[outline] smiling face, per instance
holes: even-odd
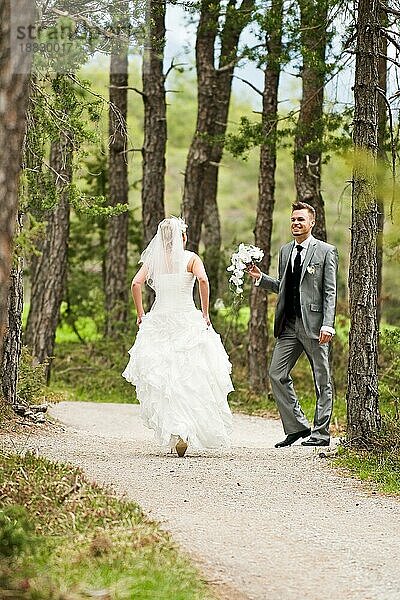
[[[293,211],[291,217],[291,233],[298,243],[300,243],[309,237],[311,234],[312,229],[315,224],[314,216],[306,209],[297,209]]]

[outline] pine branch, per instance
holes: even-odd
[[[174,64],[174,60],[172,57],[171,63],[164,76],[164,79],[165,81],[172,70],[182,66],[186,66],[189,64],[187,63],[178,63]]]
[[[382,10],[388,14],[390,14],[396,16],[400,16],[400,10],[397,10],[385,4],[381,1],[379,1],[379,5]]]
[[[398,40],[393,39],[391,35],[388,34],[385,30],[381,29],[381,34],[400,52],[400,43],[396,41]]]
[[[222,73],[231,69],[235,67],[238,63],[241,60],[246,57],[249,50],[254,50],[261,47],[265,47],[265,43],[261,43],[254,46],[250,48],[246,48],[246,50],[231,61],[222,67],[217,68],[215,72]]]
[[[262,96],[263,96],[263,92],[257,88],[257,87],[247,80],[235,75],[233,75],[233,77],[245,83],[250,87],[257,93]]]
[[[390,217],[393,223],[393,213],[395,197],[395,191],[396,169],[396,145],[394,135],[393,118],[391,106],[388,100],[385,92],[381,88],[377,88],[378,92],[383,99],[386,105],[388,111],[389,119],[389,126],[391,142],[392,171],[392,179],[393,183],[392,190],[392,197],[390,207]]]
[[[145,97],[146,96],[143,91],[140,90],[135,87],[127,86],[121,86],[111,85],[110,84],[109,89],[123,89],[130,90],[134,91],[143,97]]]

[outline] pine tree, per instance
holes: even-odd
[[[10,271],[12,263],[12,243],[17,215],[19,179],[22,160],[23,144],[25,132],[25,112],[29,91],[29,85],[32,54],[28,53],[21,55],[10,46],[11,38],[11,13],[22,14],[28,23],[34,23],[34,3],[30,0],[1,0],[0,5],[0,183],[0,335],[0,360],[2,355],[3,343],[3,337],[7,320],[7,311],[10,276]]]
[[[110,67],[109,150],[109,201],[111,207],[128,202],[127,136],[128,48],[126,43],[121,42],[116,44],[111,54]],[[126,329],[128,312],[127,257],[129,218],[129,214],[126,212],[121,214],[111,217],[107,225],[104,291],[105,289],[105,308],[106,316],[105,335],[111,338],[117,337]],[[125,3],[126,11],[116,20],[120,25],[129,21],[129,3]]]
[[[276,142],[278,113],[278,92],[282,54],[282,34],[283,0],[272,0],[271,7],[266,15],[264,24],[265,32],[267,56],[264,72],[263,107],[262,114],[262,133],[264,140],[260,147],[260,161],[258,185],[259,192],[255,227],[254,232],[256,245],[264,250],[264,258],[259,267],[268,274],[271,258],[271,241],[274,203],[275,199]],[[255,392],[262,393],[268,389],[267,361],[268,329],[267,323],[268,301],[268,296],[253,285],[250,294],[250,312],[248,354],[249,378],[251,387]]]
[[[378,393],[378,368],[377,265],[378,212],[376,166],[378,150],[378,98],[377,91],[379,84],[379,0],[358,0],[355,82],[354,89],[355,106],[353,139],[355,148],[355,160],[353,175],[351,242],[349,281],[350,322],[347,404],[347,433],[349,441],[355,446],[366,444],[380,426],[380,417]]]
[[[294,164],[294,172],[297,195],[297,200],[311,204],[316,209],[316,223],[312,233],[317,239],[327,240],[324,204],[321,191],[321,178],[323,123],[323,112],[324,90],[326,73],[325,56],[326,50],[329,0],[299,0],[300,16],[300,36],[301,50],[303,61],[301,73],[302,83],[302,95],[298,120],[295,135]]]

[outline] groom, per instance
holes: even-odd
[[[315,223],[315,210],[310,204],[299,202],[292,205],[291,230],[294,240],[281,248],[279,256],[278,279],[266,275],[255,265],[248,269],[249,274],[255,279],[255,285],[278,294],[273,335],[277,338],[273,353],[269,372],[273,394],[276,400],[285,432],[287,437],[274,447],[289,446],[301,438],[309,438],[301,443],[305,446],[328,446],[330,442],[329,426],[332,410],[333,396],[329,365],[329,344],[335,332],[334,323],[336,300],[336,282],[338,258],[336,247],[312,237],[312,229]],[[312,368],[316,393],[316,405],[313,428],[311,429],[297,398],[290,373],[303,351],[305,352]]]

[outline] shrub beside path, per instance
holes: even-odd
[[[82,468],[95,481],[112,486],[114,490],[138,502],[150,518],[158,521],[199,565],[205,575],[222,598],[260,600],[399,600],[400,593],[400,501],[379,495],[353,479],[340,477],[315,450],[298,446],[277,450],[272,445],[283,436],[279,421],[235,414],[233,447],[222,452],[191,452],[183,459],[162,452],[153,442],[151,433],[142,426],[137,405],[63,402],[52,408],[51,414],[64,424],[64,430],[34,435],[24,442],[24,447],[34,449],[51,459],[72,463]]]

